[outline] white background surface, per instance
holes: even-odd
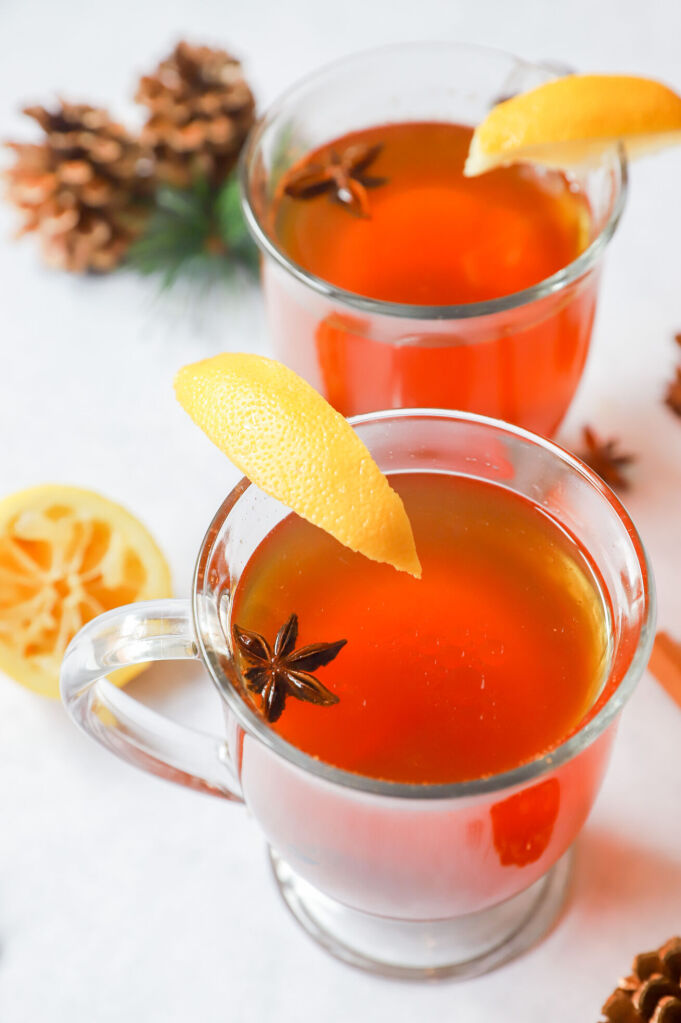
[[[625,714],[612,768],[579,846],[575,884],[568,915],[543,945],[521,960],[477,981],[424,986],[374,979],[328,959],[290,920],[270,881],[262,840],[243,809],[160,782],[120,763],[76,731],[62,710],[0,677],[0,1020],[4,1023],[135,1023],[398,1022],[511,1019],[529,1023],[591,1020],[635,952],[681,931],[681,711],[646,677]],[[171,379],[180,364],[227,349],[267,350],[259,292],[194,299],[185,292],[159,298],[155,284],[124,275],[85,281],[40,268],[31,240],[15,245],[8,239],[14,219],[5,207],[0,210],[0,493],[49,479],[93,487],[126,504],[148,524],[169,556],[177,595],[187,594],[196,550],[210,516],[236,477],[229,465],[190,425],[172,397]],[[29,137],[32,128],[15,111],[22,102],[48,99],[53,92],[109,105],[123,117],[135,116],[129,101],[136,73],[150,69],[180,36],[227,46],[241,55],[263,105],[298,76],[331,58],[375,44],[421,38],[449,38],[499,46],[531,58],[552,58],[589,70],[623,70],[658,75],[681,89],[681,5],[675,0],[504,0],[392,2],[380,0],[118,0],[104,5],[93,0],[0,0],[0,138]],[[634,168],[629,208],[609,254],[592,355],[583,387],[560,437],[569,445],[586,419],[639,454],[636,483],[627,502],[648,546],[658,578],[661,624],[681,636],[681,424],[662,408],[659,397],[674,364],[673,332],[681,329],[679,180],[680,149]],[[216,699],[192,667],[156,668],[133,685],[141,699],[162,701],[176,717],[217,721]]]

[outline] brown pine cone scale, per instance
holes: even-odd
[[[608,1023],[681,1023],[681,938],[675,936],[655,951],[642,953],[636,956],[632,965],[632,973],[620,981],[619,985],[603,1006],[602,1012]]]
[[[40,144],[8,143],[15,155],[15,164],[5,172],[8,199],[22,212],[23,222],[19,234],[35,231],[39,234],[44,259],[51,265],[74,272],[110,270],[120,262],[136,233],[134,207],[148,190],[149,161],[138,144],[121,125],[111,120],[106,111],[83,104],[72,104],[62,101],[54,111],[38,105],[23,111],[38,123],[46,136]]]
[[[223,50],[179,42],[171,55],[160,63],[154,73],[141,78],[135,99],[148,108],[150,114],[142,133],[142,140],[153,152],[157,179],[181,188],[190,186],[197,177],[204,177],[214,185],[222,183],[234,167],[244,141],[254,121],[255,105],[252,93],[243,76],[240,62]]]

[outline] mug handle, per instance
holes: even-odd
[[[160,660],[201,659],[194,634],[189,600],[163,599],[124,606],[102,614],[85,625],[72,640],[65,653],[60,678],[62,700],[71,717],[87,733],[122,759],[159,776],[200,791],[242,802],[243,796],[225,740],[175,723],[138,702],[106,678],[108,673],[125,666]]]

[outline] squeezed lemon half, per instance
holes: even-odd
[[[0,669],[20,683],[41,694],[58,698],[60,666],[66,646],[81,626],[100,613],[134,601],[171,596],[169,566],[149,532],[128,510],[94,492],[74,487],[48,484],[17,492],[0,501]],[[113,672],[112,679],[120,686],[146,667],[136,665]]]

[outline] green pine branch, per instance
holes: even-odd
[[[230,278],[241,268],[250,273],[258,272],[258,251],[248,232],[241,208],[237,176],[233,174],[216,190],[205,180],[197,180],[189,190],[164,185],[157,190],[154,207],[144,233],[129,249],[127,265],[145,275],[161,275],[163,287],[169,287],[181,276],[191,276],[203,279]]]

